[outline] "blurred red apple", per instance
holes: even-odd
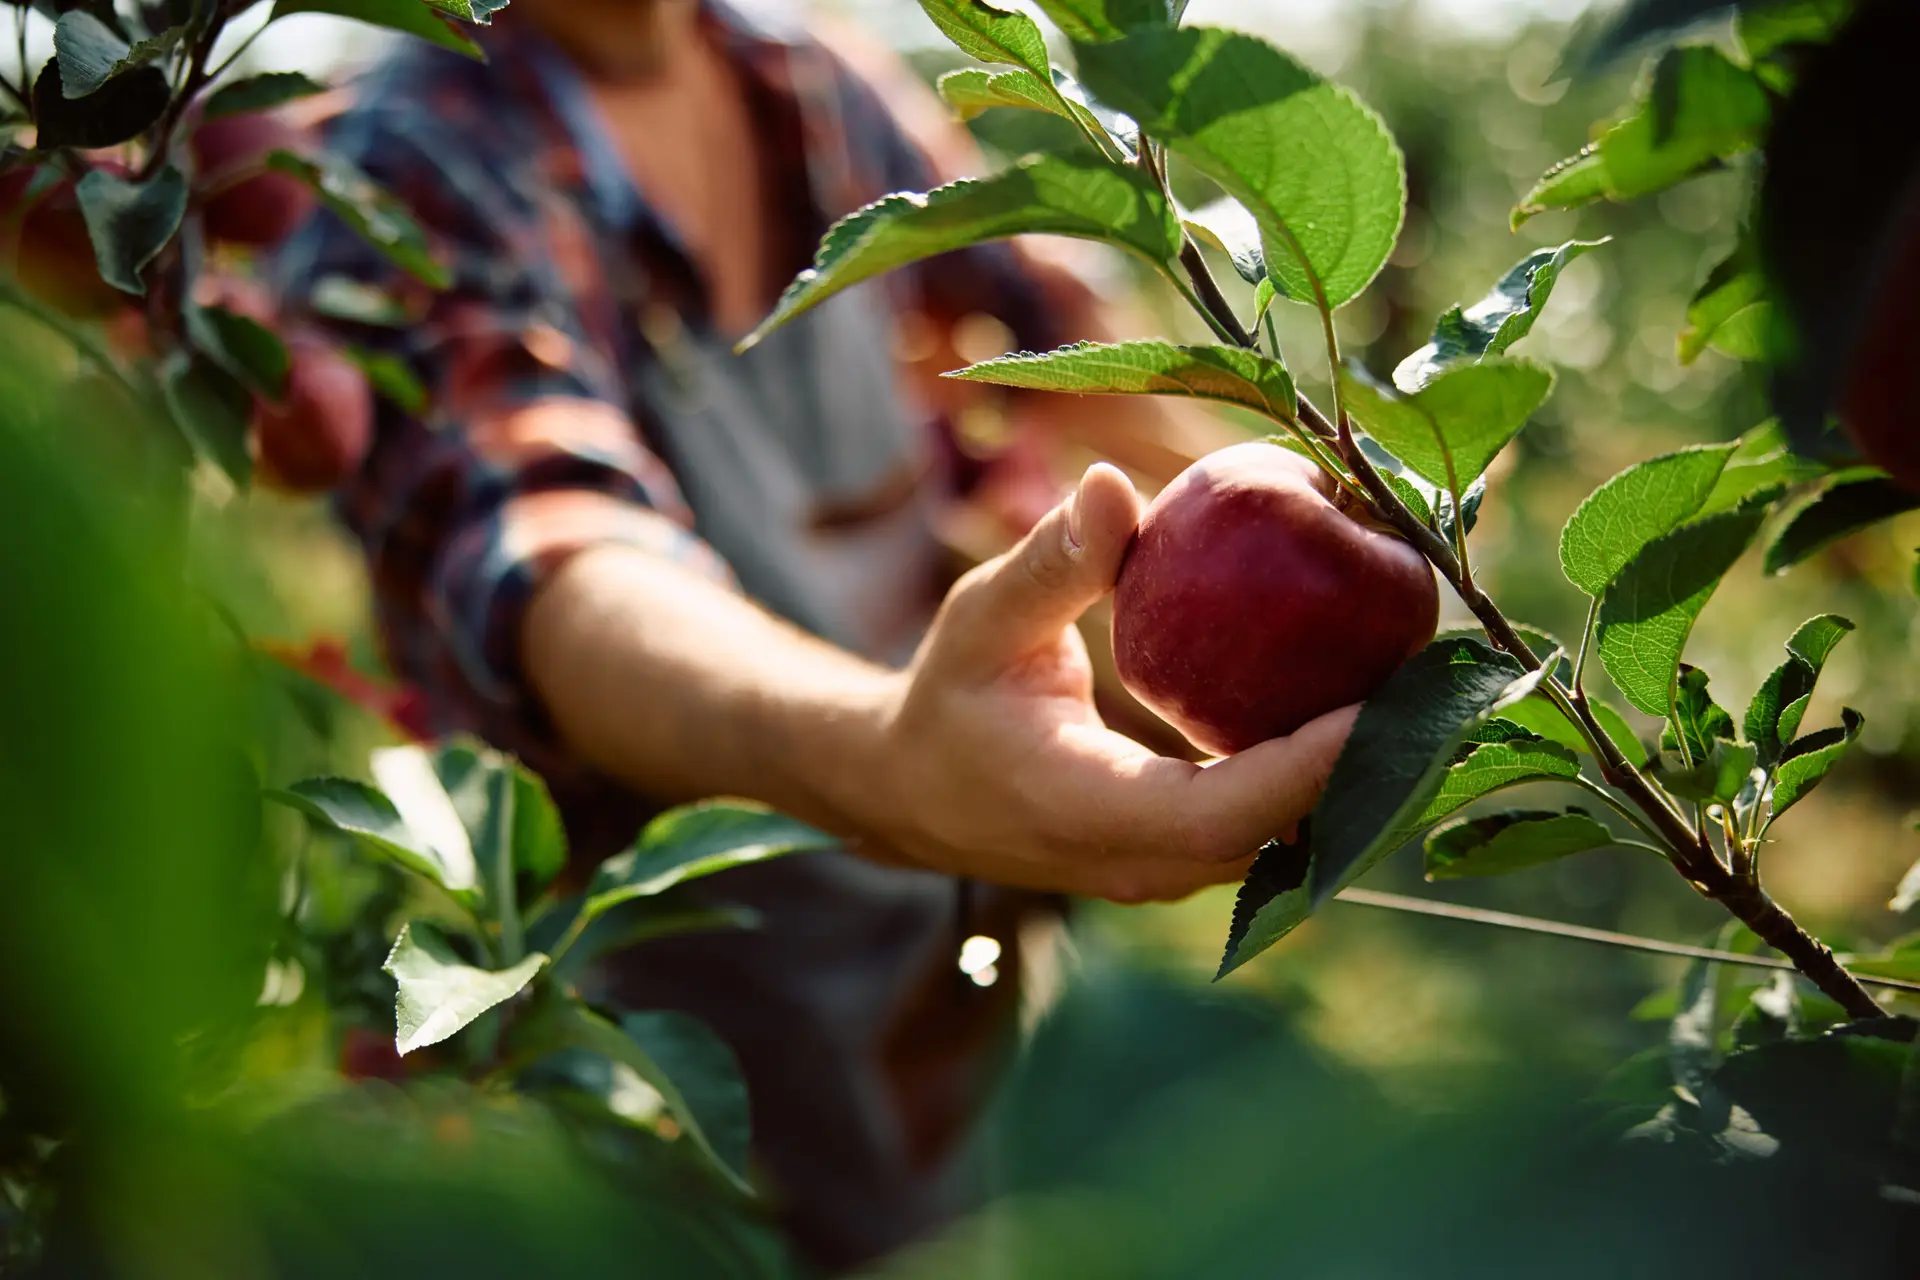
[[[1920,380],[1913,369],[1914,353],[1920,342],[1920,204],[1918,200],[1897,236],[1860,341],[1852,357],[1844,381],[1839,413],[1844,427],[1868,460],[1889,472],[1901,485],[1920,493]]]
[[[73,317],[104,317],[132,304],[132,297],[104,281],[99,273],[92,244],[77,198],[74,179],[63,175],[48,189],[33,196],[23,213],[19,209],[35,176],[35,169],[25,167],[0,176],[0,253],[20,285],[41,301]],[[124,176],[125,166],[107,160],[94,166]]]
[[[1334,484],[1310,460],[1268,443],[1246,443],[1210,454],[1179,475],[1148,507],[1121,571],[1114,601],[1113,640],[1117,670],[1128,691],[1206,750],[1225,755],[1286,734],[1324,713],[1364,699],[1436,633],[1439,593],[1425,558],[1402,539],[1352,519],[1333,504]]]
[[[279,403],[256,401],[253,423],[262,483],[268,486],[295,493],[314,493],[331,489],[357,470],[371,443],[374,407],[371,387],[363,370],[341,350],[315,335],[298,335],[287,340],[290,360],[284,399]]]
[[[315,198],[310,186],[292,176],[263,168],[268,153],[277,149],[300,151],[307,141],[303,133],[273,114],[259,112],[220,117],[197,125],[190,138],[196,171],[195,188],[203,194],[203,224],[209,237],[245,246],[264,247],[278,243],[297,229],[314,207]]]

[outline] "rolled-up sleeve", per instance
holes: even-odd
[[[642,547],[729,582],[725,563],[698,539],[674,478],[629,415],[629,396],[612,344],[612,321],[581,288],[591,278],[593,254],[577,213],[553,192],[516,190],[504,176],[403,120],[373,112],[345,117],[329,144],[408,204],[426,229],[434,256],[454,275],[450,289],[432,290],[414,281],[332,215],[317,217],[279,257],[277,284],[290,311],[342,341],[399,360],[427,394],[414,412],[381,398],[373,447],[361,470],[337,493],[338,511],[364,547],[383,646],[396,673],[422,691],[434,730],[476,732],[546,768],[560,767],[559,748],[520,668],[519,635],[527,603],[559,566],[582,548],[615,542]],[[343,317],[339,297],[374,298],[398,310],[383,323]]]

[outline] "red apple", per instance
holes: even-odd
[[[1839,414],[1844,426],[1866,459],[1889,472],[1901,485],[1920,493],[1920,383],[1913,368],[1913,354],[1920,341],[1920,205],[1918,201],[1898,235],[1861,339],[1852,356],[1843,385]]]
[[[315,336],[301,334],[288,340],[290,362],[285,396],[279,404],[257,401],[252,422],[263,484],[295,493],[314,493],[333,488],[357,469],[371,443],[374,407],[370,383],[358,364],[337,348]]]
[[[262,168],[268,154],[275,149],[302,150],[306,137],[289,123],[271,114],[255,112],[221,117],[199,124],[190,138],[196,173],[195,188],[203,193],[203,224],[209,237],[245,246],[262,247],[276,244],[297,229],[314,207],[315,197],[309,186],[293,176]]]
[[[1121,570],[1114,601],[1113,641],[1117,670],[1128,691],[1206,750],[1224,755],[1287,734],[1321,714],[1364,699],[1435,635],[1439,598],[1432,569],[1413,547],[1390,533],[1362,524],[1333,505],[1334,483],[1309,460],[1269,443],[1246,443],[1212,453],[1182,472],[1149,506]]]
[[[22,213],[19,208],[37,171],[27,167],[0,175],[0,256],[26,290],[53,308],[78,317],[104,317],[129,306],[133,299],[101,278],[87,227],[79,206],[73,178],[63,176],[48,189],[37,193]],[[123,174],[124,167],[108,161],[96,167]]]

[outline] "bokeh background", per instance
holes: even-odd
[[[1631,57],[1607,74],[1570,82],[1555,73],[1581,0],[1193,0],[1188,20],[1236,25],[1265,34],[1356,90],[1382,113],[1407,153],[1412,206],[1397,250],[1374,290],[1339,316],[1345,349],[1383,375],[1416,346],[1445,306],[1474,299],[1528,250],[1574,238],[1615,240],[1569,268],[1523,351],[1558,367],[1558,390],[1497,468],[1476,536],[1483,579],[1510,615],[1561,635],[1577,634],[1586,604],[1557,571],[1558,528],[1585,493],[1628,463],[1686,443],[1730,439],[1766,416],[1758,371],[1712,351],[1684,367],[1673,350],[1689,295],[1736,239],[1753,175],[1737,165],[1637,203],[1540,216],[1510,233],[1507,212],[1545,168],[1587,141],[1591,126],[1624,103],[1639,69]],[[1621,1063],[1665,1041],[1657,993],[1673,987],[1681,962],[1337,903],[1217,988],[1203,989],[1219,959],[1233,894],[1221,889],[1169,907],[1082,909],[1067,966],[1072,1016],[1024,1078],[1001,1153],[1015,1182],[1069,1181],[1114,1116],[1130,1118],[1129,1167],[1186,1170],[1192,1204],[1211,1203],[1262,1161],[1236,1159],[1231,1142],[1256,1099],[1266,1141],[1324,1153],[1347,1145],[1286,1112],[1285,1081],[1357,1113],[1445,1116],[1519,1075],[1592,1089]],[[1837,545],[1778,579],[1763,578],[1756,553],[1731,573],[1699,623],[1689,659],[1711,671],[1719,700],[1736,709],[1781,657],[1781,643],[1805,617],[1835,611],[1861,624],[1828,665],[1807,724],[1835,724],[1842,704],[1866,712],[1866,733],[1829,782],[1782,823],[1765,865],[1775,895],[1836,946],[1868,949],[1914,928],[1884,904],[1920,849],[1920,689],[1913,573],[1920,521],[1908,516]],[[318,503],[232,492],[209,475],[188,523],[197,574],[248,634],[303,643],[317,636],[345,636],[356,662],[375,669],[359,561]],[[1662,866],[1611,851],[1492,881],[1423,886],[1416,852],[1389,859],[1367,885],[1677,940],[1711,942],[1724,918]],[[341,999],[285,967],[262,994],[274,1015],[237,1054],[261,1112],[330,1086],[333,1045],[326,1010]],[[1026,1224],[985,1220],[906,1269],[955,1275],[1023,1230],[1067,1243],[1061,1270],[1037,1264],[1030,1274],[1120,1274],[1089,1260],[1139,1245],[1081,1199],[1042,1200]],[[349,710],[316,701],[304,719],[261,713],[273,736],[259,767],[273,783],[325,770],[359,773],[383,729]],[[301,16],[276,27],[247,55],[260,69],[298,67],[335,76],[378,54],[383,38],[334,20]],[[928,79],[961,62],[909,0],[847,0],[817,6],[867,23]],[[974,123],[990,156],[1059,144],[1051,117],[994,111]],[[353,918],[380,883],[345,869],[323,897],[341,921]],[[1129,285],[1172,332],[1201,333],[1151,281]],[[1472,1179],[1484,1169],[1464,1156],[1449,1164],[1400,1163],[1407,1178]],[[1280,317],[1288,350],[1315,351],[1315,320],[1302,311]],[[1100,1124],[1071,1115],[1075,1080],[1112,1105]],[[382,997],[373,940],[340,940],[367,949],[369,1025]],[[48,56],[49,27],[29,15],[30,59]],[[1325,373],[1302,353],[1294,372],[1318,396]],[[1474,1146],[1474,1159],[1513,1170],[1505,1156]],[[11,8],[0,16],[0,49],[11,44]],[[34,349],[9,319],[7,341]]]

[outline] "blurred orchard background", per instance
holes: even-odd
[[[1404,232],[1378,287],[1339,314],[1344,347],[1382,375],[1422,342],[1442,309],[1480,294],[1531,248],[1611,235],[1615,243],[1572,264],[1528,345],[1561,372],[1556,394],[1497,466],[1476,537],[1482,574],[1509,614],[1566,635],[1578,633],[1585,604],[1556,571],[1558,529],[1584,494],[1629,463],[1689,442],[1728,440],[1767,416],[1757,371],[1711,351],[1687,366],[1674,353],[1688,296],[1735,241],[1749,177],[1737,168],[1684,183],[1650,200],[1541,215],[1510,233],[1507,213],[1547,166],[1587,142],[1590,127],[1626,101],[1638,60],[1572,84],[1553,75],[1582,0],[1193,0],[1187,19],[1257,30],[1354,89],[1383,114],[1407,155],[1411,203]],[[1676,981],[1683,962],[1336,904],[1217,989],[1237,1018],[1274,1019],[1311,1059],[1353,1069],[1371,1088],[1412,1109],[1438,1108],[1522,1063],[1591,1084],[1631,1055],[1665,1041],[1666,1023],[1632,1011]],[[1781,657],[1781,643],[1804,618],[1835,611],[1861,624],[1825,670],[1808,724],[1834,724],[1843,702],[1869,713],[1859,746],[1780,831],[1767,865],[1774,893],[1806,924],[1840,947],[1876,947],[1904,930],[1885,904],[1920,849],[1920,657],[1913,574],[1920,519],[1910,515],[1833,546],[1778,580],[1763,579],[1757,550],[1728,577],[1699,624],[1690,657],[1712,670],[1722,702],[1737,708]],[[376,668],[359,562],[320,504],[258,492],[231,495],[209,476],[198,537],[222,550],[200,563],[250,634],[303,643],[316,636],[346,636],[356,664]],[[1665,866],[1612,850],[1511,877],[1425,886],[1416,854],[1388,860],[1367,885],[1677,940],[1711,943],[1724,915],[1686,890]],[[1216,967],[1234,895],[1226,888],[1169,907],[1083,909],[1071,964],[1090,981],[1115,969],[1148,974],[1159,992],[1199,989]],[[378,54],[384,37],[335,19],[304,15],[280,23],[247,54],[260,69],[302,68],[335,76]],[[824,0],[816,6],[866,23],[929,80],[960,62],[910,0]],[[256,1048],[261,1075],[322,1071],[322,1038],[298,1013],[316,998],[291,979],[264,998],[286,1007],[281,1034]],[[287,749],[299,772],[358,771],[383,730],[336,708],[326,729]],[[990,112],[973,123],[990,155],[1016,155],[1045,144],[1054,119],[1031,112]],[[27,18],[30,66],[50,55],[50,28],[37,13],[0,10],[0,50],[14,45],[7,23]],[[1197,323],[1152,286],[1117,275],[1168,327],[1185,334]],[[1313,350],[1311,312],[1285,313],[1284,346]],[[1163,1025],[1171,1042],[1223,1032],[1198,1015]],[[7,315],[5,342],[30,346],[44,340]],[[1196,1130],[1185,1158],[1197,1167],[1213,1159]],[[1295,372],[1318,398],[1325,371],[1309,367]]]

